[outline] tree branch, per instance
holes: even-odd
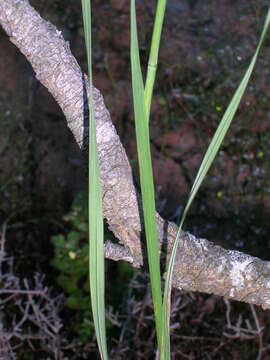
[[[55,26],[41,18],[39,14],[32,8],[27,0],[0,0],[0,23],[12,41],[26,57],[33,67],[40,82],[47,87],[63,111],[68,125],[81,149],[86,151],[88,129],[87,120],[89,115],[84,112],[87,102],[87,76],[83,75],[77,62],[71,53],[69,46]],[[173,281],[174,286],[182,289],[215,294],[242,301],[259,305],[266,309],[270,307],[270,263],[236,251],[228,251],[205,240],[197,238],[187,232],[182,232],[176,259]],[[109,113],[104,104],[102,94],[94,87],[94,102],[103,199],[103,213],[112,231],[124,246],[106,243],[104,252],[107,256],[116,260],[122,259],[130,262],[135,266],[142,265],[144,259],[141,242],[141,213],[140,198],[134,186],[131,169],[124,149],[112,123]],[[166,222],[157,213],[157,221],[160,247],[167,247],[166,252],[162,251],[161,257],[167,261],[176,233],[177,228],[175,224]]]

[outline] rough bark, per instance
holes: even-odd
[[[87,77],[82,72],[76,60],[72,55],[68,44],[63,38],[62,34],[51,23],[46,21],[32,8],[27,0],[0,0],[0,23],[12,41],[26,57],[32,65],[37,77],[43,85],[47,87],[63,111],[68,125],[81,149],[87,146],[87,137],[88,131],[86,107],[87,103],[86,91]],[[228,251],[205,240],[197,238],[187,232],[182,232],[176,259],[173,281],[173,285],[177,288],[214,294],[259,305],[265,308],[270,308],[270,263],[236,251]],[[143,264],[144,255],[141,239],[141,215],[140,198],[134,186],[130,166],[124,149],[112,123],[109,113],[104,104],[103,98],[98,90],[94,88],[94,102],[103,199],[103,213],[111,229],[123,246],[106,242],[105,247],[105,253],[108,258],[128,261],[137,267]],[[162,258],[167,260],[175,237],[177,228],[175,224],[166,222],[157,213],[157,224],[161,249],[166,248],[166,253],[162,250]]]

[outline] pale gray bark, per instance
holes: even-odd
[[[84,91],[82,79],[88,80],[82,73],[80,67],[71,53],[68,43],[64,41],[61,33],[50,23],[42,19],[36,11],[32,8],[27,0],[0,0],[0,23],[12,41],[26,57],[33,67],[40,82],[47,87],[62,109],[71,130],[78,144],[82,149],[87,144],[83,135],[88,133],[84,119]],[[270,308],[270,263],[236,251],[228,251],[205,240],[196,238],[191,234],[182,232],[177,254],[173,282],[174,286],[181,289],[197,291],[224,296],[229,298],[259,305],[265,308]],[[131,169],[125,152],[113,125],[109,113],[104,104],[102,96],[98,90],[93,88],[98,147],[100,163],[103,200],[103,212],[110,228],[123,246],[109,243],[105,243],[105,253],[107,257],[116,260],[125,260],[136,266],[142,265],[143,259],[141,241],[141,220],[138,202],[139,197],[133,183]],[[160,255],[167,260],[176,234],[176,224],[166,223],[157,213],[157,222],[160,244],[166,242],[168,253]]]

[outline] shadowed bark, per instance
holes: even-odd
[[[0,23],[12,41],[26,57],[33,67],[37,78],[48,89],[60,106],[66,118],[67,123],[75,138],[77,143],[84,152],[87,148],[88,139],[87,114],[84,115],[84,110],[87,105],[87,101],[84,84],[88,78],[82,72],[76,60],[72,55],[68,44],[63,38],[62,34],[51,23],[46,21],[32,8],[27,0],[0,0]],[[270,263],[236,251],[228,251],[204,239],[199,239],[187,232],[182,232],[177,254],[174,272],[173,283],[176,288],[219,295],[238,300],[259,305],[266,309],[270,307]],[[93,88],[94,101],[103,201],[103,213],[112,231],[122,245],[113,244],[108,241],[105,245],[105,256],[114,260],[125,260],[137,267],[141,266],[145,260],[141,239],[141,215],[140,197],[135,188],[133,182],[131,169],[124,149],[112,123],[109,113],[104,104],[103,98],[98,89]],[[157,214],[157,222],[160,245],[161,249],[166,248],[166,254],[161,254],[162,259],[168,261],[169,254],[175,237],[177,228],[175,224],[166,222]]]

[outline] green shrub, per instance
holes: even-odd
[[[87,234],[88,230],[87,219],[87,196],[80,192],[74,200],[71,211],[64,217],[68,229],[66,234],[59,234],[51,238],[54,248],[54,256],[50,264],[59,272],[55,282],[62,288],[66,296],[66,305],[70,310],[74,312],[75,325],[74,329],[78,336],[78,340],[83,343],[87,343],[92,335],[94,331],[89,303],[88,259],[88,249]]]
[[[94,328],[89,301],[88,258],[88,212],[87,195],[84,193],[78,193],[74,200],[70,212],[63,217],[66,225],[66,231],[52,237],[51,239],[54,249],[54,256],[50,264],[59,272],[56,278],[57,284],[61,287],[66,297],[65,307],[73,314],[71,321],[74,321],[73,327],[75,331],[77,340],[83,344],[89,343],[89,339],[94,335]],[[115,302],[110,305],[114,308],[120,308],[124,300],[122,283],[128,283],[135,270],[128,264],[124,262],[112,262],[107,264],[110,269],[108,276],[110,277],[107,287],[107,291],[111,294]],[[105,230],[105,238],[113,241],[113,235],[107,230]],[[110,320],[106,319],[106,328],[109,329],[112,327]]]

